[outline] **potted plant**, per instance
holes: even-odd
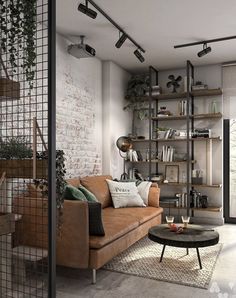
[[[33,82],[35,75],[36,46],[37,14],[37,0],[24,0],[10,1],[0,0],[0,5],[1,11],[0,15],[1,33],[1,40],[0,44],[1,50],[1,58],[0,62],[7,78],[0,78],[0,95],[3,99],[14,98],[19,98],[19,93],[20,87],[18,82],[11,80],[7,71],[8,67],[12,70],[12,78],[14,78],[14,74],[19,74],[18,69],[20,68],[22,73],[25,77],[31,90],[33,87]],[[8,61],[8,65],[5,65],[2,57],[6,57],[5,61]],[[17,40],[17,46],[15,45]]]
[[[25,137],[14,137],[5,139],[0,138],[0,168],[2,172],[6,172],[8,178],[32,178],[33,172],[33,162],[32,158],[33,154],[30,144]],[[38,178],[47,178],[47,161],[43,160],[37,159],[36,163],[37,175]]]
[[[156,137],[159,139],[164,139],[165,137],[166,132],[168,129],[169,128],[161,127],[156,127],[154,131],[155,133],[156,131]]]

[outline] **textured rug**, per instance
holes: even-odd
[[[211,280],[216,262],[222,248],[222,244],[218,244],[214,246],[203,248],[199,248],[203,269],[199,269],[199,266],[196,249],[189,249],[189,255],[186,254],[186,249],[167,246],[166,247],[162,263],[159,262],[163,246],[152,241],[145,237],[117,256],[104,266],[103,269],[109,270],[142,277],[179,284],[200,288],[207,289]]]

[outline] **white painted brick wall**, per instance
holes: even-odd
[[[102,75],[102,68],[101,61],[95,58],[83,59],[77,59],[69,55],[66,50],[68,43],[64,38],[58,35],[57,38],[57,119],[56,123],[57,135],[57,149],[65,150],[66,160],[67,177],[71,177],[102,174],[102,162],[101,158],[102,146],[102,115],[101,111],[102,105],[102,93],[101,89]]]

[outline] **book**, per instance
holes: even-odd
[[[138,156],[138,161],[143,161],[143,158],[141,153],[140,150],[136,150],[137,158]]]

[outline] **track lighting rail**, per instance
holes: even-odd
[[[226,37],[214,39],[205,40],[196,42],[183,44],[173,46],[175,47],[173,48],[179,48],[193,46],[201,44],[205,45],[203,44],[218,42],[232,39],[236,39],[236,36],[229,36],[227,37]]]
[[[109,15],[105,12],[92,0],[87,0],[90,4],[106,18],[110,23],[114,26],[132,42],[138,49],[144,53],[145,53],[145,51],[135,40],[120,27]]]

